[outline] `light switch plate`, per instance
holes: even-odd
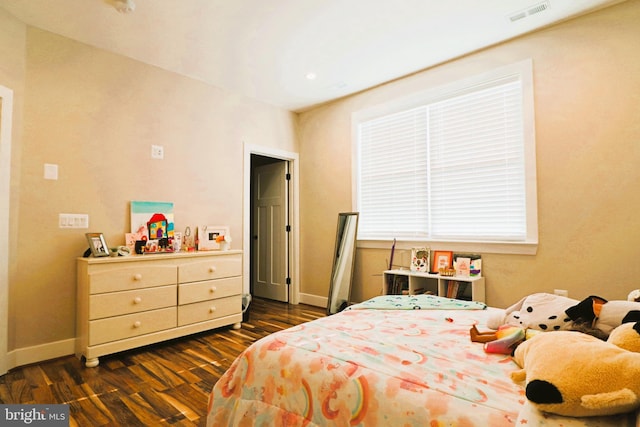
[[[157,145],[152,145],[151,148],[151,158],[154,159],[163,159],[164,157],[164,151],[163,146]]]
[[[75,214],[59,213],[59,228],[77,228],[85,229],[89,227],[89,218],[88,214]]]

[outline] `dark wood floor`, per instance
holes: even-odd
[[[249,319],[240,330],[224,328],[108,356],[101,357],[99,367],[86,369],[83,362],[71,356],[15,369],[0,378],[0,404],[28,404],[69,403],[70,426],[156,426],[161,425],[204,426],[209,393],[214,384],[244,348],[258,339],[272,333],[325,315],[325,309],[304,305],[295,306],[267,300],[254,299],[249,305]]]

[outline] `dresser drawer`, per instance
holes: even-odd
[[[160,286],[173,284],[177,284],[177,267],[172,265],[149,265],[141,262],[115,268],[89,272],[89,281],[90,293],[93,294]]]
[[[230,315],[241,313],[242,310],[241,295],[234,296],[207,301],[184,305],[178,307],[178,326],[201,322]]]
[[[242,275],[242,258],[241,254],[233,254],[231,255],[221,255],[210,258],[206,260],[202,260],[186,263],[179,266],[178,273],[178,283],[185,283],[222,278]]]
[[[91,295],[89,298],[89,308],[90,320],[144,311],[173,306],[176,306],[177,294],[177,285],[170,285],[161,287],[139,289],[101,294]]]
[[[241,277],[233,277],[229,278],[204,281],[185,284],[180,284],[178,288],[178,304],[180,305],[236,295],[241,294],[242,285],[242,281]]]
[[[172,328],[176,327],[176,307],[172,307],[161,309],[90,321],[89,330],[89,346],[128,338]]]

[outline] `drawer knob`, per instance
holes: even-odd
[[[210,273],[214,273],[216,271],[216,267],[215,266],[211,266],[210,268],[209,266],[209,271]]]
[[[137,281],[140,281],[142,279],[142,275],[139,273],[135,274],[134,273],[133,279]]]
[[[216,286],[212,286],[210,290],[212,294],[213,293],[217,290],[217,287]]]
[[[134,321],[133,328],[139,328],[141,327],[141,323],[140,321],[136,321],[135,323]]]
[[[214,313],[216,311],[216,307],[215,306],[211,306],[209,310],[210,313]]]
[[[133,300],[134,304],[138,304],[141,303],[142,300],[141,297],[135,297]]]

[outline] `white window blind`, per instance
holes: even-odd
[[[358,124],[358,172],[357,183],[360,239],[381,240],[387,239],[520,242],[527,240],[527,212],[523,93],[521,77],[516,73],[500,78],[478,83],[443,94],[417,107],[363,121]]]
[[[420,107],[415,109],[394,114],[364,123],[360,127],[360,163],[359,210],[360,214],[359,235],[364,236],[390,238],[413,238],[428,237],[428,178],[427,111],[426,107]]]

